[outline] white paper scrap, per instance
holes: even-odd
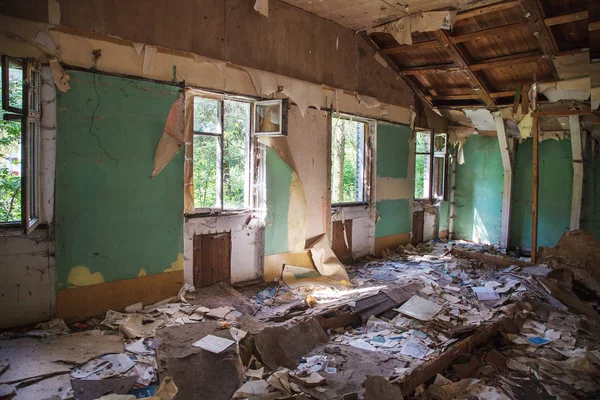
[[[427,321],[432,319],[442,308],[441,306],[431,301],[424,299],[417,295],[414,295],[400,307],[395,310],[403,314],[422,321]]]
[[[201,348],[210,352],[217,354],[221,353],[236,342],[235,341],[213,335],[208,335],[203,338],[193,343],[192,346]]]
[[[410,356],[415,358],[424,359],[429,351],[429,347],[416,340],[410,340],[401,348],[401,354]]]
[[[492,288],[488,287],[472,287],[472,289],[475,293],[480,301],[495,300],[496,300],[500,299],[500,297],[496,291]]]

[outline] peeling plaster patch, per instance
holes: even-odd
[[[176,260],[172,263],[170,268],[165,269],[164,272],[171,272],[181,270],[183,270],[184,262],[184,258],[183,253],[179,253]]]
[[[48,20],[50,24],[55,25],[60,25],[61,15],[60,4],[58,0],[48,0]]]
[[[85,286],[97,284],[105,282],[103,276],[100,272],[91,273],[88,267],[82,266],[77,266],[72,268],[68,275],[67,280],[70,285],[75,286]]]
[[[144,53],[142,73],[144,75],[149,75],[153,71],[154,67],[154,63],[157,51],[156,46],[144,45]]]
[[[476,129],[481,130],[487,130],[496,131],[495,119],[489,110],[485,109],[465,109],[465,114],[471,121]]]
[[[254,9],[262,15],[268,17],[269,15],[269,9],[268,0],[256,0],[255,2]]]
[[[531,136],[533,122],[533,118],[531,113],[529,113],[519,122],[518,127],[520,132],[520,136],[522,140],[523,140]]]
[[[183,93],[175,102],[172,106],[167,117],[164,130],[156,149],[154,160],[154,167],[151,176],[153,178],[158,175],[177,153],[185,143],[184,134],[184,111],[185,109]]]
[[[362,104],[366,106],[368,108],[375,108],[380,106],[382,104],[376,98],[369,96],[357,94],[357,98],[358,104]]]
[[[600,87],[596,87],[591,89],[591,109],[594,110],[598,109],[600,105]]]
[[[292,181],[290,187],[290,196],[288,214],[288,247],[290,251],[302,251],[305,249],[306,231],[306,221],[307,207],[306,198],[303,185],[295,171],[292,171]]]
[[[550,102],[557,102],[561,100],[568,100],[585,101],[590,97],[591,81],[589,77],[584,78],[548,83],[541,83],[538,87],[538,92],[544,94]]]
[[[388,68],[388,64],[379,53],[380,52],[375,52],[373,58],[381,65],[385,68]]]
[[[376,201],[386,200],[407,199],[412,197],[412,185],[410,181],[406,179],[402,179],[385,177],[377,177],[376,184]]]
[[[145,44],[131,41],[131,43],[135,50],[138,56],[141,55],[141,54],[144,49]]]
[[[143,269],[140,269],[137,276],[140,277],[141,277],[147,276],[147,272],[146,269],[142,268]]]
[[[71,88],[68,82],[70,79],[70,77],[62,67],[57,59],[50,59],[49,63],[52,70],[54,81],[58,89],[62,92],[66,92]]]
[[[469,136],[475,132],[475,129],[472,127],[456,126],[449,126],[448,129],[449,140],[452,145],[458,146],[457,155],[457,160],[460,165],[464,164],[465,161],[463,148],[466,141],[468,140]]]
[[[56,45],[52,39],[48,34],[49,33],[42,31],[38,32],[34,40],[46,48],[52,51],[56,51]]]

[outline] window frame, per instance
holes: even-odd
[[[429,196],[420,198],[416,197],[413,189],[413,199],[417,201],[428,201],[432,202],[437,200],[446,201],[448,200],[448,174],[449,160],[448,137],[448,133],[435,133],[430,129],[420,129],[415,132],[415,158],[414,162],[416,167],[417,155],[429,155],[429,180],[428,184],[429,188]],[[442,175],[443,181],[443,193],[442,197],[434,197],[434,164],[435,158],[444,158],[444,171]],[[429,135],[430,140],[428,152],[421,152],[417,151],[417,145],[416,134],[419,133],[425,133]],[[435,152],[435,137],[438,135],[444,135],[445,139],[445,150],[442,157],[440,152]],[[416,183],[416,175],[414,179]]]
[[[219,101],[220,105],[220,133],[204,132],[195,131],[192,123],[190,127],[191,131],[192,144],[192,156],[194,145],[194,137],[199,136],[214,137],[217,141],[218,173],[217,188],[217,200],[221,205],[221,207],[197,207],[195,196],[194,199],[194,213],[186,216],[201,216],[245,212],[253,209],[256,201],[256,196],[254,188],[257,171],[254,163],[256,148],[257,147],[253,133],[255,99],[245,97],[207,92],[195,90],[194,94],[187,94],[193,98],[191,100],[193,103],[195,98],[202,98]],[[246,103],[250,105],[249,114],[249,122],[248,131],[246,139],[247,143],[245,160],[246,164],[245,172],[246,176],[244,182],[244,200],[245,206],[241,208],[224,208],[224,195],[223,184],[224,180],[223,161],[225,119],[225,101],[233,101]],[[192,160],[192,172],[194,167],[194,160]],[[192,108],[191,112],[194,113],[196,109]],[[194,115],[191,116],[193,121]]]
[[[1,58],[2,68],[2,110],[6,112],[3,116],[3,120],[21,120],[21,221],[14,221],[0,222],[0,228],[15,228],[20,227],[24,234],[28,235],[40,225],[40,175],[41,115],[42,115],[41,102],[41,72],[32,59],[19,59],[2,54]],[[10,92],[4,88],[9,88],[10,68],[11,63],[20,65],[22,69],[23,92],[22,97],[22,108],[10,107]]]
[[[373,132],[375,132],[376,120],[345,113],[333,112],[329,112],[329,130],[328,134],[330,139],[329,153],[328,155],[330,164],[329,167],[329,180],[328,184],[330,195],[330,200],[332,212],[336,209],[347,207],[359,207],[370,206],[372,201],[371,196],[371,190],[372,182],[371,182],[373,167],[373,149],[372,142]],[[334,203],[331,198],[332,192],[333,176],[332,172],[333,166],[331,162],[333,151],[333,118],[338,119],[346,119],[352,121],[360,122],[365,124],[365,129],[363,145],[363,201]]]

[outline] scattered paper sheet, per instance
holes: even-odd
[[[101,358],[97,358],[90,361],[81,366],[74,368],[71,374],[71,378],[93,380],[100,380],[123,374],[134,367],[135,363],[124,352],[119,354],[110,354],[106,355]]]
[[[424,359],[429,351],[429,347],[420,342],[416,340],[410,340],[401,348],[401,354],[421,359]]]
[[[500,297],[498,293],[492,288],[488,287],[472,287],[473,292],[477,295],[477,298],[481,301],[493,300],[497,300],[501,298]]]
[[[432,319],[442,308],[442,307],[431,301],[424,299],[417,295],[414,295],[400,307],[395,310],[403,314],[422,321],[428,321]]]
[[[236,342],[235,341],[213,335],[208,335],[198,341],[193,343],[192,346],[201,348],[216,354],[220,354]]]

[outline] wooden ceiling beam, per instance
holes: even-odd
[[[589,16],[588,10],[584,11],[566,14],[550,18],[546,18],[544,21],[545,25],[549,27],[551,26],[565,24],[572,22],[582,21],[583,20],[587,20]]]
[[[370,36],[365,33],[360,34],[371,46],[375,51],[380,53],[381,56],[396,73],[399,73],[400,69],[389,57],[387,54],[381,53],[380,49],[376,42],[371,39]],[[413,91],[418,98],[425,103],[432,106],[430,101],[426,99],[422,91],[412,82],[410,78],[404,75],[400,74],[401,77],[405,82]]]
[[[384,48],[379,51],[383,54],[399,54],[404,52],[408,50],[421,50],[438,47],[441,45],[437,40],[432,40],[430,41],[421,42],[417,43],[413,43],[412,45],[401,45],[389,48]]]
[[[471,41],[478,40],[487,36],[501,35],[507,32],[512,31],[518,30],[520,31],[525,30],[529,30],[530,26],[528,22],[520,22],[497,27],[463,34],[452,36],[450,38],[451,42],[455,44]]]
[[[510,91],[504,91],[500,92],[490,93],[490,97],[494,98],[513,97],[515,96],[516,92],[517,91],[514,90]]]
[[[475,64],[470,65],[471,70],[476,71],[488,69],[499,68],[515,65],[538,62],[546,56],[538,52],[535,52],[535,54],[515,55],[504,57],[499,57],[498,59],[494,59],[484,60]]]
[[[595,31],[600,30],[600,21],[597,21],[589,23],[589,31]]]
[[[434,73],[442,73],[457,72],[462,70],[455,63],[451,63],[447,64],[427,65],[423,66],[409,67],[399,70],[399,73],[405,75],[433,74]]]
[[[494,107],[496,106],[493,99],[490,96],[488,91],[479,78],[470,68],[467,61],[462,53],[455,43],[454,43],[446,30],[439,30],[434,33],[457,65],[466,72],[475,89],[479,94],[487,106]]]
[[[493,12],[500,11],[516,7],[520,5],[520,2],[518,1],[508,1],[494,4],[470,10],[458,13],[456,19],[457,21],[491,13]]]
[[[481,99],[481,96],[478,94],[462,94],[460,95],[441,95],[425,96],[428,100],[433,101],[442,101],[463,100],[474,100]],[[507,91],[501,92],[489,93],[490,97],[496,99],[494,98],[512,97],[515,95],[515,91]],[[449,89],[455,89],[454,87]]]
[[[538,38],[541,48],[545,55],[552,56],[556,54],[559,50],[550,30],[546,25],[543,11],[538,0],[521,0],[521,4],[526,14],[529,15],[529,23],[534,33]]]

